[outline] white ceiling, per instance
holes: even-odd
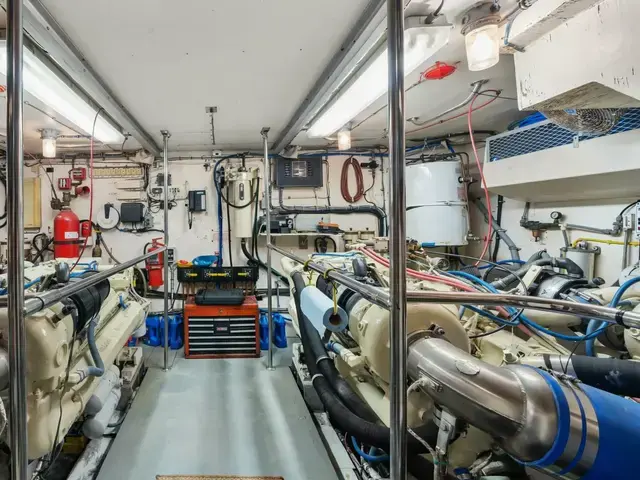
[[[162,140],[160,129],[171,131],[170,150],[175,151],[205,151],[213,149],[260,149],[260,128],[271,126],[271,139],[277,137],[353,27],[369,0],[186,0],[179,2],[160,0],[89,2],[82,0],[41,0],[93,67],[123,104],[160,145]],[[459,31],[459,16],[474,0],[445,0],[443,12],[455,27],[449,45],[407,78],[407,87],[416,82],[420,72],[437,60],[458,64],[459,71],[443,81],[423,83],[407,92],[407,117],[428,118],[460,102],[468,95],[470,82],[484,77],[491,80],[487,88],[503,89],[506,96],[515,97],[515,81],[512,58],[503,56],[499,65],[488,71],[476,73],[467,72],[463,38]],[[499,100],[474,115],[474,128],[499,130],[519,115],[515,101]],[[354,132],[354,138],[364,139],[366,143],[383,143],[386,126],[386,101],[384,97],[356,119],[356,124],[381,108]],[[47,116],[25,106],[25,135],[52,122]],[[412,135],[408,138],[438,135],[466,129],[466,119],[460,120]],[[216,146],[211,145],[210,117],[205,111],[206,106],[218,106],[215,116]],[[303,131],[294,142],[303,145],[323,145],[316,139],[308,139]],[[410,10],[421,3],[436,7],[441,0],[413,0]],[[28,148],[40,148],[38,133],[27,139]],[[504,0],[503,7],[508,8],[515,0]],[[138,146],[137,142],[129,141],[127,147]]]
[[[194,150],[211,147],[210,119],[204,107],[218,106],[215,118],[217,148],[261,147],[260,128],[270,125],[272,137],[276,135],[289,119],[367,4],[369,0],[253,0],[183,0],[179,2],[164,0],[89,2],[82,0],[45,0],[44,4],[122,102],[156,140],[161,143],[160,129],[171,130],[171,150]]]

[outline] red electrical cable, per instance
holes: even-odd
[[[362,199],[364,195],[364,180],[361,166],[357,160],[353,157],[350,157],[343,163],[341,175],[341,194],[345,201],[349,203],[355,203]],[[354,172],[356,183],[356,193],[352,197],[349,187],[349,170],[351,166]]]
[[[90,183],[90,203],[89,220],[92,230],[93,224],[92,220],[93,216],[94,185],[93,181],[94,177],[93,173],[94,165],[94,143],[95,127],[99,113],[103,109],[99,109],[94,119],[93,126],[90,139],[90,165],[89,169]],[[89,237],[91,236],[91,234],[85,238],[82,248],[79,254],[78,258],[75,263],[72,267],[70,271],[71,273],[75,269],[79,262],[86,249]]]
[[[467,116],[468,118],[468,126],[471,143],[476,163],[481,179],[482,187],[484,191],[487,211],[489,212],[488,229],[485,239],[483,249],[478,261],[476,261],[475,266],[478,266],[480,262],[485,256],[490,246],[493,231],[491,219],[492,212],[492,208],[490,196],[486,183],[486,180],[483,171],[483,167],[480,161],[473,133],[472,120],[473,106],[479,95],[475,95],[470,103]]]
[[[423,280],[431,281],[444,284],[466,291],[473,292],[477,292],[476,289],[462,282],[453,279],[435,275],[428,274],[407,268],[406,270],[408,275]],[[380,256],[372,250],[365,248],[358,249],[363,253],[384,266],[388,268],[390,267],[390,262],[385,258]]]
[[[406,269],[408,275],[418,279],[442,283],[457,288],[463,291],[472,292],[477,292],[478,290],[473,287],[461,282],[452,279],[434,275],[427,274],[410,269]],[[362,247],[357,249],[372,259],[377,262],[388,268],[390,267],[389,261],[385,258],[380,256],[372,250]],[[497,307],[496,310],[505,318],[510,318],[510,314],[502,307]]]
[[[430,128],[435,126],[440,125],[464,116],[468,115],[467,111],[456,115],[442,120],[440,120],[413,130],[408,131],[405,133],[410,134]],[[502,92],[499,90],[488,89],[478,93],[470,105],[472,106],[474,102],[478,95],[483,94],[489,93],[493,93],[496,95],[486,102],[472,109],[472,111],[477,111],[489,105],[498,99]]]

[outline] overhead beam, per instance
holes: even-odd
[[[353,29],[341,45],[337,54],[333,57],[282,132],[277,136],[272,149],[274,153],[279,153],[290,144],[306,124],[310,122],[319,111],[331,98],[333,94],[344,81],[345,72],[351,71],[362,59],[363,52],[380,40],[385,31],[386,7],[386,0],[370,0],[362,15],[358,18]]]
[[[24,14],[23,21],[25,31],[60,67],[67,75],[99,105],[106,111],[108,115],[139,142],[147,150],[154,155],[159,155],[162,150],[153,138],[131,114],[87,60],[82,53],[43,4],[38,0],[24,0]],[[0,0],[5,6],[7,0]]]

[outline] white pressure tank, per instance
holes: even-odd
[[[406,170],[407,198],[407,237],[432,246],[458,246],[467,245],[469,228],[468,203],[466,197],[466,184],[461,181],[463,175],[460,161],[442,161],[409,165]]]
[[[231,184],[233,195],[232,201],[235,206],[233,210],[234,212],[234,223],[232,231],[236,239],[251,238],[253,231],[253,214],[255,206],[253,200],[255,193],[254,189],[256,188],[253,170],[239,170],[232,175]]]

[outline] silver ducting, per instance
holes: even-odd
[[[533,461],[540,459],[549,451],[557,435],[558,425],[554,396],[544,378],[531,368],[523,367],[497,367],[484,362],[464,352],[442,339],[422,338],[410,344],[408,359],[408,375],[413,380],[423,379],[422,387],[435,401],[453,414],[495,437],[506,451],[520,460]]]

